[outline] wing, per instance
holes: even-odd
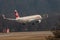
[[[5,18],[5,19],[10,20],[17,20],[15,19],[9,18]]]

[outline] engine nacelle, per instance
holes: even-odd
[[[40,24],[41,22],[41,20],[37,20],[39,21]]]
[[[41,23],[41,20],[37,20],[39,21],[36,21],[36,23]]]

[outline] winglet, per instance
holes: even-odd
[[[46,18],[48,18],[48,14],[44,14],[43,16],[44,20]]]

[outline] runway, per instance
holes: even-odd
[[[48,37],[49,36],[54,36],[52,32],[50,31],[38,31],[36,32],[17,32],[5,33],[0,33],[0,40],[9,40],[15,39],[18,40],[18,39],[23,40],[32,39],[30,40],[34,39],[38,40],[42,39],[42,40]],[[2,39],[2,38],[3,38],[4,39]]]

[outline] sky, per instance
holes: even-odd
[[[4,14],[12,16],[14,13],[15,8],[17,11],[18,9],[18,11],[21,17],[22,16],[30,15],[37,14],[44,14],[48,13],[49,14],[56,13],[60,13],[60,0],[0,0],[0,14]]]
[[[57,17],[58,15],[60,16],[59,14],[60,14],[60,0],[0,0],[0,16],[1,14],[5,14],[7,18],[8,17],[8,18],[14,18],[15,16],[14,16],[14,11],[16,9],[19,13],[20,16],[35,15],[35,14],[49,14],[51,17],[50,19],[48,19],[48,21],[47,21],[48,23],[47,22],[49,28],[51,28],[53,26],[55,27],[54,25],[55,25],[57,19],[58,20],[58,17]],[[45,28],[46,26],[45,25],[46,25],[46,23],[40,24],[43,25],[42,27]],[[57,14],[56,18],[54,15]],[[44,24],[44,25],[43,25]]]

